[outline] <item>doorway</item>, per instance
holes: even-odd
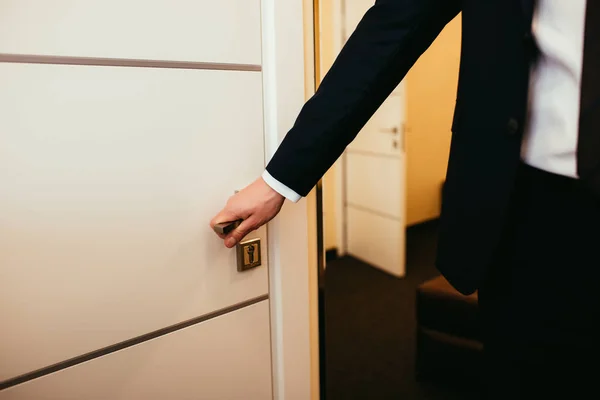
[[[329,398],[357,398],[466,399],[468,394],[448,388],[420,383],[416,380],[414,362],[416,289],[419,284],[439,274],[434,265],[441,186],[444,179],[449,147],[451,120],[456,90],[460,49],[460,17],[452,21],[365,126],[356,139],[323,179],[324,236],[327,259],[324,278],[326,348],[326,393]],[[374,4],[374,0],[320,0],[321,56],[320,64],[323,76],[366,11]],[[387,228],[382,218],[394,221],[394,228]]]
[[[405,178],[406,172],[405,141],[405,86],[402,82],[383,103],[348,147],[337,164],[336,189],[340,199],[336,216],[342,236],[340,246],[341,252],[355,257],[370,265],[396,277],[405,277]],[[333,45],[334,53],[339,52],[356,28],[363,16],[373,4],[373,0],[340,0],[333,2],[332,12],[337,14]]]

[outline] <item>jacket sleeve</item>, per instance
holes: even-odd
[[[383,102],[400,82],[418,58],[430,45],[445,25],[460,12],[460,0],[377,0],[364,16],[340,53],[315,94],[306,102],[295,122],[267,166],[268,173],[275,179],[304,197],[333,164]]]

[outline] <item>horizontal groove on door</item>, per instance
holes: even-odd
[[[347,201],[346,206],[349,207],[354,208],[358,210],[374,214],[384,218],[391,219],[396,221],[401,222],[401,219],[397,217],[390,214],[385,213],[366,207],[348,202]]]
[[[261,296],[238,303],[192,319],[175,324],[119,343],[78,356],[25,374],[0,382],[0,391],[59,371],[110,354],[148,341],[192,326],[215,318],[256,304],[269,299],[269,294]]]
[[[263,69],[261,65],[224,63],[196,62],[157,60],[133,59],[111,58],[82,57],[66,56],[57,56],[22,54],[10,54],[0,53],[0,63],[9,63],[40,64],[69,65],[94,66],[127,67],[150,68],[181,69],[218,70],[259,72]]]
[[[369,156],[386,158],[397,159],[401,158],[400,155],[394,155],[382,153],[379,153],[371,151],[363,150],[359,150],[351,148],[348,148],[346,152],[351,153],[362,155]]]

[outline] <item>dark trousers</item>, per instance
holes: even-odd
[[[600,398],[600,362],[598,350],[600,342],[600,207],[600,199],[592,194],[580,181],[552,174],[522,165],[519,172],[505,232],[496,260],[479,292],[479,302],[482,315],[486,366],[487,393],[485,399],[539,399],[550,398],[575,399]]]

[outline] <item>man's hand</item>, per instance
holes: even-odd
[[[261,177],[253,183],[236,194],[229,199],[224,209],[213,218],[210,223],[211,228],[220,223],[244,220],[239,226],[227,235],[219,235],[224,241],[226,247],[231,248],[241,241],[245,236],[268,222],[278,214],[285,200],[285,198],[270,187],[266,183]]]

